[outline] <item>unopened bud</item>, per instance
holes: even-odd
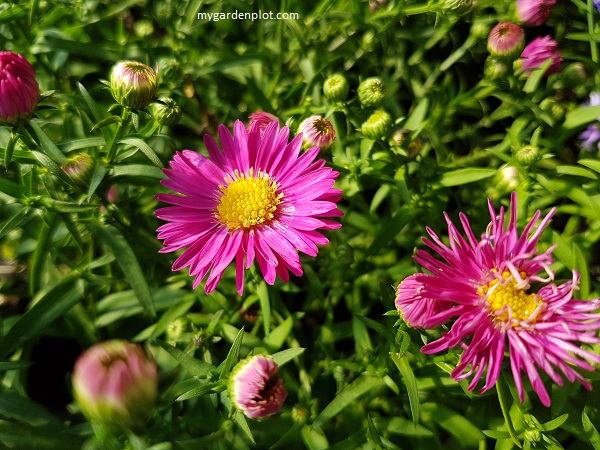
[[[173,99],[169,98],[161,98],[158,102],[153,104],[152,110],[154,119],[161,125],[168,126],[172,126],[177,124],[180,120],[182,116],[182,112],[180,108]]]
[[[9,51],[0,51],[0,125],[17,126],[21,126],[28,122],[36,111],[39,97],[39,87],[36,78],[36,74],[34,69],[28,61],[21,55],[13,53]]]
[[[136,110],[142,109],[149,105],[155,98],[157,89],[157,79],[155,71],[150,67],[144,64],[134,61],[122,61],[115,66],[111,73],[110,86],[113,97],[120,105]]]
[[[335,131],[330,121],[327,119],[318,115],[314,115],[304,120],[300,125],[297,132],[303,134],[303,147],[306,149],[316,146],[320,147],[322,149],[327,149],[334,142],[336,135]]]
[[[349,85],[347,79],[343,75],[339,74],[334,74],[325,80],[323,87],[323,92],[325,96],[329,101],[334,102],[342,101],[346,99],[348,95],[349,91]]]
[[[371,115],[361,126],[361,131],[365,137],[374,140],[380,139],[386,136],[392,124],[392,119],[389,113],[384,110],[378,110]]]
[[[368,107],[372,107],[380,105],[386,97],[386,87],[380,78],[376,77],[372,77],[364,80],[360,83],[357,92],[361,105]]]
[[[518,162],[524,166],[530,166],[534,164],[538,160],[539,156],[539,149],[535,146],[529,145],[522,148],[516,152],[515,157]]]
[[[490,32],[487,47],[492,57],[508,62],[514,60],[519,57],[525,46],[525,35],[522,28],[510,22],[499,22]]]

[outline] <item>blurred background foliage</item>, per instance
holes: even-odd
[[[559,1],[545,25],[525,30],[527,41],[550,33],[558,43],[564,60],[560,74],[509,75],[497,81],[483,78],[488,32],[497,21],[514,19],[514,1],[480,0],[466,11],[443,7],[453,2],[326,0],[311,2],[273,1],[29,1],[0,3],[0,48],[22,54],[35,66],[41,91],[57,91],[43,102],[31,127],[32,145],[17,143],[10,166],[0,168],[0,332],[0,448],[192,448],[398,448],[425,449],[514,448],[500,406],[511,416],[521,443],[530,448],[600,449],[598,391],[569,385],[552,389],[553,408],[545,409],[535,399],[501,405],[493,392],[479,397],[448,377],[459,357],[454,353],[427,359],[418,348],[437,333],[395,327],[394,286],[417,269],[412,257],[428,225],[442,236],[446,227],[442,211],[456,219],[460,210],[469,216],[475,234],[483,233],[488,222],[487,197],[506,206],[509,192],[518,191],[521,224],[538,209],[559,211],[539,247],[557,244],[555,269],[563,279],[572,268],[582,272],[580,299],[598,296],[600,204],[598,151],[582,151],[577,135],[600,115],[599,107],[581,107],[598,85],[598,14],[590,1]],[[162,171],[177,149],[204,151],[202,134],[216,135],[217,124],[244,120],[257,109],[274,113],[295,131],[302,119],[320,113],[333,122],[338,139],[322,157],[341,174],[337,183],[344,191],[342,229],[327,233],[331,244],[321,248],[317,258],[302,258],[305,276],[268,287],[255,270],[247,276],[244,297],[236,295],[233,266],[229,268],[215,293],[192,290],[188,274],[170,272],[175,255],[158,254],[156,207]],[[159,364],[161,395],[145,436],[125,435],[97,442],[72,401],[68,379],[75,356],[94,342],[115,337],[148,343]],[[223,361],[242,326],[244,330],[241,353],[273,353],[289,348],[307,348],[281,369],[290,395],[281,414],[259,423],[229,416],[225,394],[212,394],[178,402],[174,399],[203,382],[155,341],[164,339],[189,355],[216,365]],[[118,125],[94,126],[112,115],[113,97],[103,84],[115,62],[130,58],[158,68],[159,97],[173,97],[184,113],[179,125],[157,128],[150,114],[141,114],[139,129],[127,127],[115,160],[108,161],[102,151]],[[361,80],[381,76],[388,90],[382,107],[391,114],[395,125],[384,139],[366,139],[359,129],[374,109],[361,107],[355,92]],[[298,20],[200,20],[196,14],[259,11],[299,13]],[[322,94],[322,82],[331,74],[344,73],[352,87],[347,102],[329,103]],[[81,181],[63,177],[59,162],[78,153],[89,154],[96,164]],[[530,143],[539,149],[539,161],[521,165],[514,154]],[[0,160],[5,158],[12,131],[0,127]]]

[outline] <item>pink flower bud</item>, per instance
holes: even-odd
[[[326,149],[334,142],[336,135],[334,128],[329,120],[318,115],[314,115],[304,120],[300,125],[298,129],[298,133],[303,133],[303,146],[306,148],[311,148],[317,146],[322,149]]]
[[[287,392],[278,373],[278,367],[271,357],[265,356],[254,356],[239,362],[233,371],[229,383],[229,391],[231,400],[235,407],[248,417],[255,419],[262,419],[279,412],[284,403],[287,396]]]
[[[39,88],[36,78],[35,71],[29,62],[21,55],[13,53],[9,51],[0,51],[0,125],[19,126],[24,125],[33,115],[37,108],[37,104],[39,97]]]
[[[257,111],[249,116],[250,121],[247,127],[248,133],[255,124],[260,131],[261,137],[266,128],[270,123],[275,122],[281,124],[280,120],[272,114],[262,111]]]
[[[552,62],[546,73],[547,75],[561,71],[560,70],[560,66],[562,62],[562,58],[558,50],[558,44],[549,36],[542,37],[539,37],[530,42],[523,51],[520,58],[521,68],[523,70],[528,74],[534,69],[541,67],[545,61],[551,58]]]
[[[523,29],[517,25],[509,22],[500,22],[493,28],[489,34],[487,48],[491,55],[497,59],[513,61],[514,59],[518,58],[524,48],[525,42],[525,35]]]
[[[149,105],[155,98],[157,90],[157,77],[154,69],[142,63],[134,61],[123,61],[115,65],[111,73],[110,86],[113,97],[117,102],[123,106],[136,110],[142,109]]]
[[[143,427],[147,416],[154,404],[157,393],[157,368],[153,360],[146,354],[141,346],[122,340],[110,340],[95,345],[84,352],[76,361],[72,380],[74,396],[84,415],[91,421],[116,431],[125,429],[138,430]]]
[[[538,26],[544,23],[548,18],[551,12],[552,8],[555,4],[557,0],[517,0],[516,4],[517,10],[517,15],[522,24],[526,26]]]

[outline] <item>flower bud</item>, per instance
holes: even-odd
[[[484,77],[489,80],[494,81],[500,81],[505,80],[511,71],[512,68],[505,62],[497,59],[489,55],[484,64]]]
[[[161,84],[165,84],[180,85],[183,78],[183,72],[179,63],[174,59],[161,59],[158,63],[159,67],[158,78]]]
[[[549,17],[553,6],[556,4],[556,0],[517,0],[516,4],[517,12],[517,16],[520,22],[525,26],[538,26],[543,24]]]
[[[335,253],[339,261],[348,266],[354,263],[354,252],[352,247],[346,244],[341,244],[336,248]]]
[[[190,320],[185,317],[179,317],[168,324],[166,332],[167,338],[169,342],[177,341],[184,333],[191,331],[190,324]]]
[[[547,97],[542,100],[539,105],[541,109],[550,113],[554,119],[555,119],[559,122],[564,121],[567,110],[566,105],[559,101],[554,97]]]
[[[120,199],[120,193],[117,184],[112,184],[108,189],[105,196],[107,201],[112,204],[116,204]]]
[[[318,115],[314,115],[304,120],[300,125],[297,132],[303,134],[303,147],[306,149],[316,146],[320,147],[322,149],[327,149],[334,142],[336,135],[334,128],[329,120]]]
[[[259,110],[250,115],[249,118],[250,120],[247,127],[247,130],[250,131],[255,124],[260,131],[261,137],[267,127],[270,123],[275,122],[281,124],[280,120],[275,115]]]
[[[161,98],[158,103],[154,103],[152,106],[152,113],[154,118],[160,125],[167,126],[172,126],[177,124],[180,120],[182,116],[182,111],[173,99],[169,98]]]
[[[13,53],[9,51],[0,51],[0,125],[17,126],[21,126],[28,122],[36,111],[39,97],[39,87],[36,78],[35,71],[29,62],[21,55]]]
[[[471,26],[470,34],[475,38],[477,39],[481,39],[489,36],[489,33],[490,29],[488,24],[482,21],[475,21]]]
[[[143,19],[135,22],[134,27],[134,32],[136,36],[143,39],[151,36],[154,32],[154,26],[152,21]]]
[[[279,412],[287,397],[287,392],[278,373],[278,367],[274,360],[268,356],[257,355],[239,362],[233,370],[229,383],[229,394],[233,405],[247,417],[255,419],[262,419]]]
[[[492,29],[489,35],[487,47],[492,57],[505,61],[512,61],[519,57],[524,48],[525,42],[525,35],[523,29],[517,25],[509,22],[500,22]]]
[[[157,393],[157,368],[153,360],[146,354],[141,346],[122,340],[110,340],[95,345],[84,352],[76,361],[72,379],[74,396],[84,415],[92,422],[106,427],[112,431],[121,431],[125,429],[136,430],[142,429],[148,414],[153,407]]]
[[[90,178],[92,170],[94,166],[94,162],[91,156],[86,153],[79,153],[68,158],[66,162],[62,164],[62,170],[75,181],[86,182]]]
[[[517,151],[515,155],[515,159],[522,165],[527,167],[533,165],[539,158],[539,149],[535,146],[529,145],[524,147]]]
[[[122,61],[113,68],[110,79],[110,86],[113,97],[122,106],[136,110],[142,109],[149,105],[155,98],[157,89],[157,77],[155,71],[150,67],[142,63],[134,61]]]
[[[376,110],[361,126],[361,131],[365,137],[374,140],[380,139],[386,136],[392,125],[392,119],[389,113],[384,110]]]
[[[334,102],[342,101],[346,99],[348,95],[349,91],[349,85],[346,78],[340,74],[334,74],[325,80],[323,87],[323,91],[325,96],[329,101]]]
[[[531,73],[534,69],[541,67],[549,58],[552,62],[546,73],[548,75],[554,73],[559,72],[562,61],[562,58],[558,50],[558,44],[549,36],[545,36],[536,38],[529,43],[522,52],[520,60],[521,68],[527,74]]]
[[[473,0],[443,0],[441,6],[442,12],[447,13],[452,13],[461,14],[465,13],[469,11],[473,5]]]
[[[386,92],[386,88],[381,79],[377,77],[372,77],[364,80],[359,84],[357,92],[360,103],[364,106],[367,107],[377,106],[381,104],[385,98]]]

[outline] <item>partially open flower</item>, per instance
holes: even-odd
[[[547,75],[559,72],[562,61],[562,58],[558,50],[558,44],[549,36],[542,37],[539,37],[530,42],[523,51],[520,59],[521,67],[528,75],[534,69],[541,67],[550,58],[552,61],[546,73]]]
[[[247,417],[255,419],[262,419],[279,412],[287,397],[287,392],[278,373],[278,367],[272,357],[257,355],[242,361],[235,367],[230,378],[229,391],[232,403],[239,410]]]
[[[303,147],[307,149],[317,146],[323,149],[328,149],[334,141],[336,136],[334,128],[329,120],[318,115],[314,115],[304,120],[300,125],[297,132],[303,134]]]
[[[113,68],[111,73],[110,86],[113,97],[120,105],[136,110],[142,109],[149,105],[155,98],[157,89],[157,77],[155,71],[150,67],[142,63],[134,61],[121,61]]]
[[[249,117],[250,120],[247,127],[247,131],[249,132],[255,124],[258,127],[261,137],[264,131],[270,123],[275,122],[281,125],[279,118],[274,115],[264,111],[259,110],[251,114]]]
[[[538,26],[543,24],[549,17],[553,6],[556,4],[556,0],[517,0],[516,5],[517,11],[517,15],[522,24],[526,26]]]
[[[522,28],[510,22],[500,22],[492,29],[489,35],[487,47],[492,57],[508,61],[512,61],[520,56],[525,44],[525,35]]]
[[[147,416],[154,404],[157,393],[157,368],[153,360],[148,357],[141,346],[122,340],[110,340],[95,345],[84,352],[76,361],[72,380],[74,396],[83,413],[90,421],[106,427],[111,430],[120,431],[125,429],[136,430],[142,429]]]
[[[0,125],[19,126],[23,125],[32,117],[36,110],[39,97],[39,88],[36,78],[35,71],[29,62],[21,55],[13,53],[9,51],[0,51]]]
[[[364,80],[360,83],[357,92],[360,103],[364,106],[368,107],[381,105],[386,95],[386,87],[380,78],[376,77],[372,77]]]

